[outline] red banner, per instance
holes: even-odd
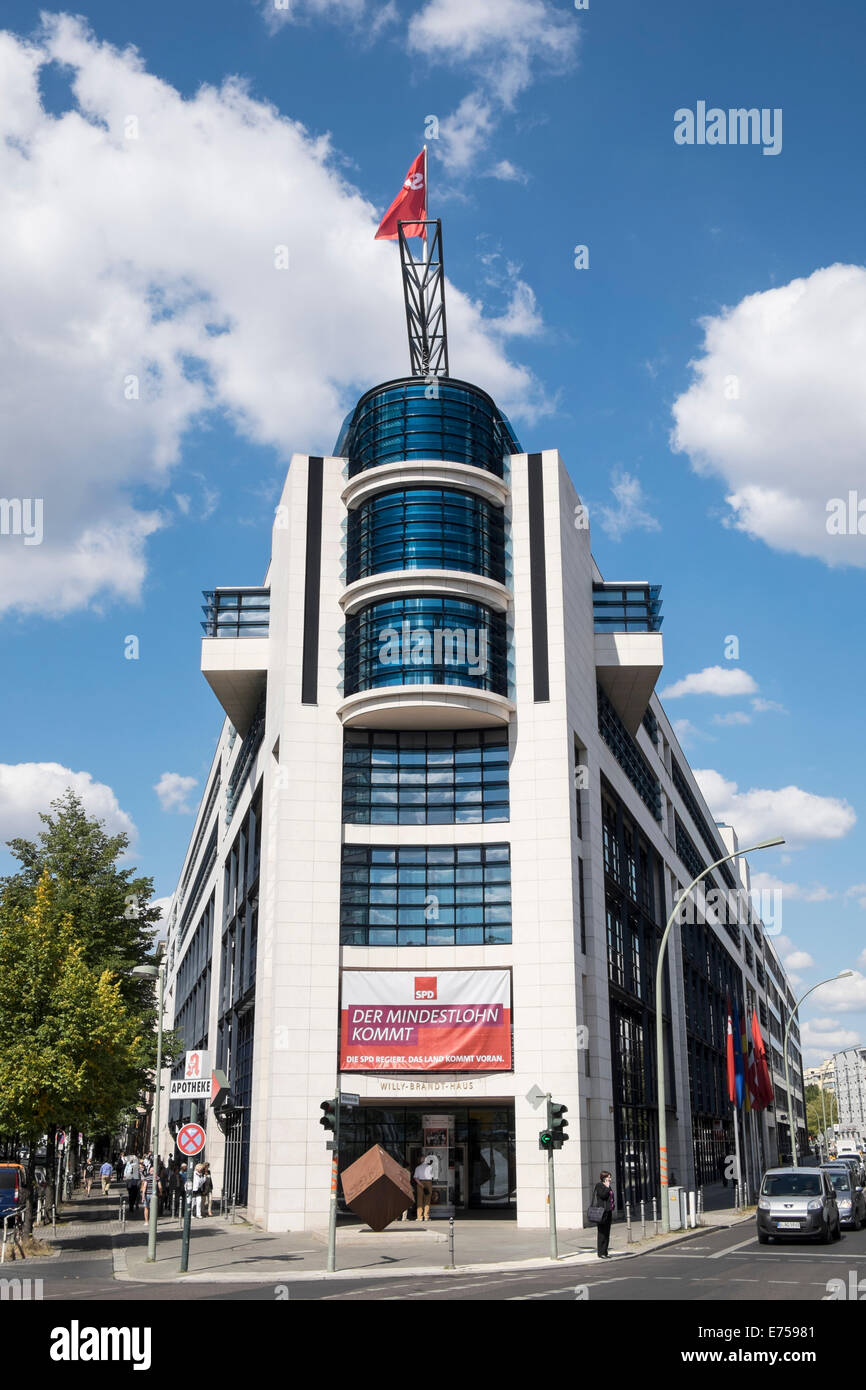
[[[509,970],[428,971],[423,974],[415,971],[349,971],[343,972],[340,1043],[340,1070],[380,1072],[477,1071],[509,1071],[512,1066],[511,1039],[511,983]]]

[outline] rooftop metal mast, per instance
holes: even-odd
[[[411,366],[411,375],[420,377],[449,376],[445,301],[445,290],[441,219],[400,223],[398,227]],[[427,230],[426,255],[418,262],[413,257],[404,230],[405,226],[422,226]]]

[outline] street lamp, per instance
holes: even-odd
[[[706,867],[688,886],[679,897],[669,917],[659,947],[656,972],[655,1004],[656,1008],[656,1059],[660,1180],[663,1232],[668,1233],[670,1229],[669,1205],[666,1197],[668,1185],[666,1109],[663,1032],[663,967],[668,938],[681,905],[699,881],[720,865],[733,859],[784,844],[784,839],[777,837],[744,849],[739,849],[723,857]]]
[[[163,960],[158,966],[146,965],[136,966],[126,973],[132,976],[145,978],[158,979],[158,1018],[156,1067],[153,1130],[155,1134],[153,1184],[151,1193],[148,1228],[148,1245],[147,1262],[156,1261],[157,1221],[158,1207],[157,1192],[159,1180],[160,1093],[161,1085],[164,992],[165,964]]]
[[[790,1079],[790,1071],[788,1053],[788,1041],[791,1024],[800,1005],[808,995],[828,983],[853,976],[854,972],[849,969],[841,972],[837,975],[824,980],[815,985],[805,992],[790,1011],[784,1035],[784,1054],[787,1096],[788,1100],[788,1123],[792,1149],[792,1167],[798,1167],[795,1121]]]

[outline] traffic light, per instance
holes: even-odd
[[[335,1132],[336,1126],[336,1110],[333,1101],[323,1101],[320,1105],[323,1114],[319,1122],[322,1127],[327,1131]]]
[[[539,1133],[539,1148],[544,1151],[550,1150],[554,1147],[553,1138],[551,1131],[547,1129]]]
[[[551,1136],[551,1146],[555,1149],[561,1149],[564,1143],[570,1138],[565,1132],[569,1122],[563,1118],[567,1110],[567,1106],[548,1100],[547,1107],[547,1131]]]

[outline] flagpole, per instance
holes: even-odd
[[[737,1190],[738,1204],[742,1204],[742,1174],[738,1116],[738,1107],[735,1100],[733,1106],[734,1133],[735,1141],[735,1156],[738,1186]]]

